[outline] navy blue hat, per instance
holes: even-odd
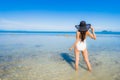
[[[76,28],[80,31],[85,31],[89,30],[89,29],[91,26],[91,24],[86,24],[86,22],[85,21],[81,21],[79,25],[75,25]]]

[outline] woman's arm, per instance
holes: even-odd
[[[80,34],[77,30],[76,35],[76,40],[73,45],[68,49],[71,50],[75,47],[75,46],[78,41],[79,41],[79,36]]]
[[[89,31],[87,32],[88,36],[95,40],[96,40],[96,35],[94,31],[94,29],[95,28],[91,27],[91,34]]]

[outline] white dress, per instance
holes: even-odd
[[[83,41],[81,41],[77,42],[76,47],[79,51],[81,51],[85,50],[86,46],[86,39]]]

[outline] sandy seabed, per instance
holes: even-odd
[[[80,58],[79,71],[77,72],[75,71],[74,66],[75,60],[74,55],[74,51],[69,51],[68,49],[72,44],[74,41],[74,37],[58,36],[53,36],[27,35],[6,35],[4,36],[0,36],[1,41],[0,46],[0,80],[120,80],[120,53],[119,47],[120,49],[120,43],[116,42],[120,37],[115,37],[115,40],[111,40],[109,41],[104,44],[104,42],[112,38],[107,36],[104,40],[104,38],[100,36],[95,43],[97,44],[94,44],[92,40],[91,42],[88,38],[88,49],[90,62],[92,66],[92,71],[91,73],[87,71],[87,67],[80,53]],[[101,44],[102,42],[105,46],[101,46],[103,45]],[[50,41],[45,41],[48,40]]]

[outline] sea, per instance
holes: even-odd
[[[36,33],[32,32],[30,33],[26,33],[22,32],[22,33],[1,32],[0,35],[0,80],[120,80],[120,34],[118,33],[96,33],[97,38],[98,39],[94,40],[88,37],[87,40],[87,47],[89,58],[92,68],[92,72],[89,72],[87,69],[86,63],[85,63],[82,55],[80,51],[80,54],[79,69],[76,73],[75,68],[75,62],[74,49],[70,52],[69,49],[74,43],[76,39],[75,38],[75,32],[46,32]]]

